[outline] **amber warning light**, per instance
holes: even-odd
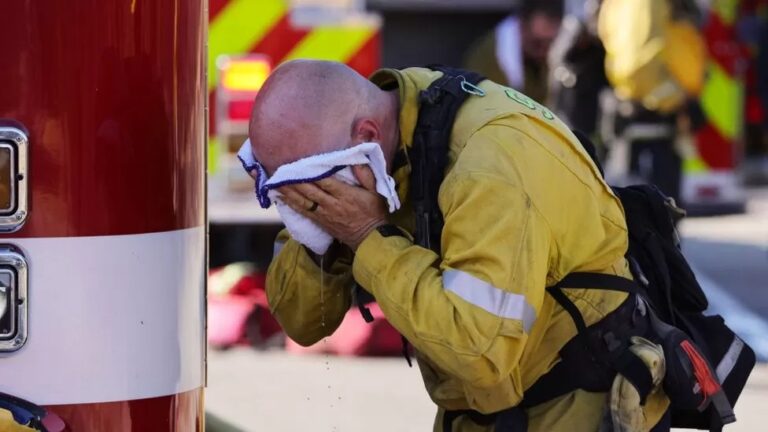
[[[265,56],[257,55],[251,55],[242,57],[222,57],[219,62],[220,89],[225,109],[225,116],[228,121],[245,121],[249,118],[254,98],[268,77],[272,69],[271,62]]]
[[[247,59],[228,60],[222,71],[222,84],[227,90],[234,91],[257,92],[266,80],[271,70],[271,66],[268,60],[261,58]]]

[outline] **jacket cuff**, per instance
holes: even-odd
[[[379,230],[373,230],[363,241],[359,246],[355,254],[352,268],[355,281],[376,297],[378,295],[375,291],[377,287],[376,280],[377,276],[384,273],[395,257],[414,244],[409,238],[398,235],[389,236],[385,237]]]

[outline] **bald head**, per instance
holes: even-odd
[[[249,128],[249,135],[254,155],[271,174],[281,165],[309,156],[342,149],[367,141],[379,142],[396,138],[397,99],[392,106],[393,95],[383,91],[344,64],[332,62],[308,60],[295,60],[281,65],[268,78],[255,100]],[[383,151],[387,154],[387,150],[382,142]]]

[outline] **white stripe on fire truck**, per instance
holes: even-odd
[[[22,250],[29,263],[29,338],[22,350],[0,357],[0,390],[43,405],[88,403],[129,400],[175,394],[203,386],[204,366],[204,246],[204,227],[166,232],[133,235],[86,237],[3,239],[3,243],[14,244]]]

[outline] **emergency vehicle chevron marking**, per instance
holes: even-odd
[[[738,121],[742,118],[743,104],[742,85],[732,77],[718,63],[712,61],[709,69],[707,82],[702,91],[701,100],[702,108],[713,126],[725,137],[731,140],[737,139],[740,127]]]
[[[229,0],[208,0],[208,6],[209,22],[213,22],[217,16],[224,8],[227,4]]]
[[[264,37],[287,12],[286,2],[279,0],[232,0],[217,14],[215,19],[210,23],[209,34],[208,77],[208,87],[209,91],[216,86],[216,59],[223,54],[237,54],[247,52]]]
[[[731,0],[716,0],[712,7],[712,13],[705,31],[710,54],[710,62],[707,79],[701,94],[701,106],[712,127],[723,137],[730,141],[737,139],[740,132],[740,122],[743,110],[743,85],[736,75],[737,64],[740,63],[740,50],[729,43],[731,49],[725,50],[716,48],[726,40],[731,40],[734,32],[733,24],[737,11],[738,3]]]
[[[741,120],[743,113],[744,89],[743,84],[736,72],[740,57],[739,49],[732,47],[726,50],[717,47],[722,45],[724,40],[732,40],[734,18],[737,13],[738,1],[728,0],[715,0],[711,6],[709,20],[704,29],[704,33],[709,54],[709,62],[706,79],[700,95],[701,108],[707,120],[707,124],[697,132],[697,160],[688,159],[685,163],[685,172],[690,173],[708,174],[712,169],[727,170],[734,168],[733,147],[741,132]]]
[[[337,61],[346,63],[350,59],[374,36],[376,30],[369,27],[334,27],[322,26],[316,28],[292,49],[281,61],[286,61],[300,58],[317,59]]]
[[[379,48],[380,40],[377,25],[340,26],[325,25],[317,27],[301,28],[292,25],[289,4],[286,0],[210,0],[209,9],[209,38],[207,87],[209,94],[210,139],[214,138],[217,129],[215,115],[216,111],[215,90],[217,82],[217,70],[216,61],[222,55],[237,55],[249,53],[265,54],[275,66],[287,60],[301,58],[321,59],[344,62],[363,75],[369,75],[379,68]]]
[[[291,24],[290,14],[284,14],[263,38],[254,45],[249,51],[255,53],[266,54],[274,64],[278,63],[303,39],[309,34],[310,29],[300,29],[294,28]]]
[[[379,68],[380,64],[379,54],[380,38],[381,38],[380,34],[377,30],[360,49],[352,57],[347,60],[347,65],[354,69],[364,76],[370,76]]]

